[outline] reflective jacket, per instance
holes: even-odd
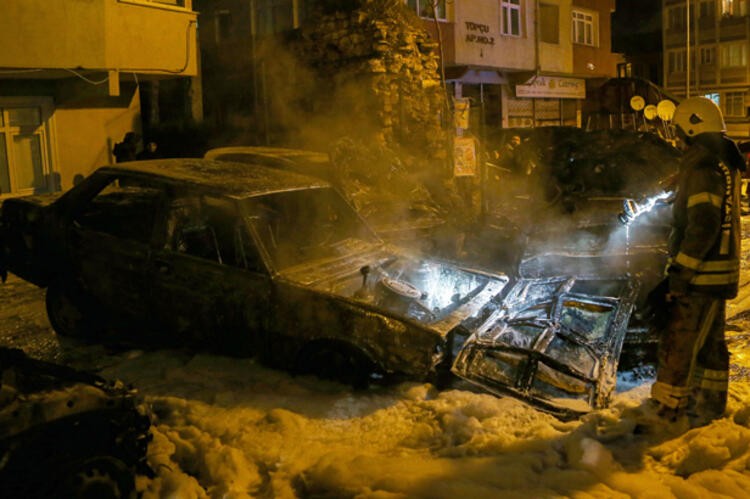
[[[683,157],[673,209],[673,222],[669,245],[671,260],[669,271],[671,292],[697,292],[728,299],[736,296],[738,290],[740,243],[740,197],[741,177],[740,170],[744,170],[744,161],[734,143],[716,134],[704,134],[694,138],[695,142]]]

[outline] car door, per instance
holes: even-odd
[[[234,200],[198,194],[181,194],[172,199],[168,209],[162,244],[151,261],[153,278],[153,316],[163,328],[171,334],[178,343],[205,345],[214,350],[245,355],[253,354],[259,339],[253,333],[263,329],[263,320],[269,309],[270,277],[247,244],[249,240],[237,205]]]
[[[152,247],[156,218],[165,200],[165,190],[163,186],[145,181],[113,175],[108,178],[101,189],[79,200],[72,208],[67,233],[66,249],[71,272],[84,292],[107,311],[108,320],[141,320],[148,315],[149,290],[148,263]]]
[[[569,277],[556,277],[543,279],[519,279],[505,297],[501,311],[489,319],[467,339],[457,356],[452,368],[455,374],[494,393],[516,396],[555,413],[578,414],[606,405],[616,384],[617,366],[637,293],[637,284],[629,278],[596,279]]]

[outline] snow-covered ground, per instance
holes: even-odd
[[[34,344],[25,345],[21,336],[8,336],[8,342],[44,354],[61,349],[57,359],[135,384],[154,413],[153,440],[149,448],[149,462],[158,475],[153,479],[139,477],[138,486],[145,498],[253,497],[276,498],[310,497],[409,498],[653,497],[657,498],[748,497],[750,489],[750,261],[743,259],[743,286],[740,296],[730,304],[728,335],[733,358],[728,415],[710,425],[682,433],[666,431],[644,434],[633,431],[639,409],[648,397],[651,379],[635,387],[623,378],[612,406],[572,422],[560,421],[521,402],[464,389],[440,391],[427,384],[409,383],[354,392],[340,385],[269,369],[249,360],[171,351],[134,351],[115,353],[58,340],[50,334],[38,302],[36,318],[24,324],[41,330]],[[21,318],[4,313],[6,325]],[[745,219],[745,234],[750,235],[750,219]],[[750,253],[750,237],[744,249]]]

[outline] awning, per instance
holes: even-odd
[[[462,83],[475,84],[508,84],[507,78],[495,69],[476,67],[462,65],[460,66],[451,66],[445,68],[445,77],[446,81],[458,81]]]

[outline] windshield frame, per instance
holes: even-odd
[[[243,218],[255,243],[267,261],[269,268],[282,272],[298,266],[308,265],[313,262],[342,258],[365,251],[376,245],[383,245],[382,241],[359,214],[337,190],[330,186],[307,188],[273,192],[240,200]],[[322,229],[307,208],[318,208],[327,212],[332,219],[328,219],[328,228],[331,233],[330,238],[315,242]],[[312,203],[306,204],[301,202],[316,196],[322,196],[329,204],[321,206]],[[274,245],[285,248],[284,255],[274,250]],[[305,205],[305,210],[290,207],[295,203],[299,206]],[[269,228],[275,223],[275,231]],[[311,242],[305,246],[298,243]],[[343,227],[346,223],[350,227]]]

